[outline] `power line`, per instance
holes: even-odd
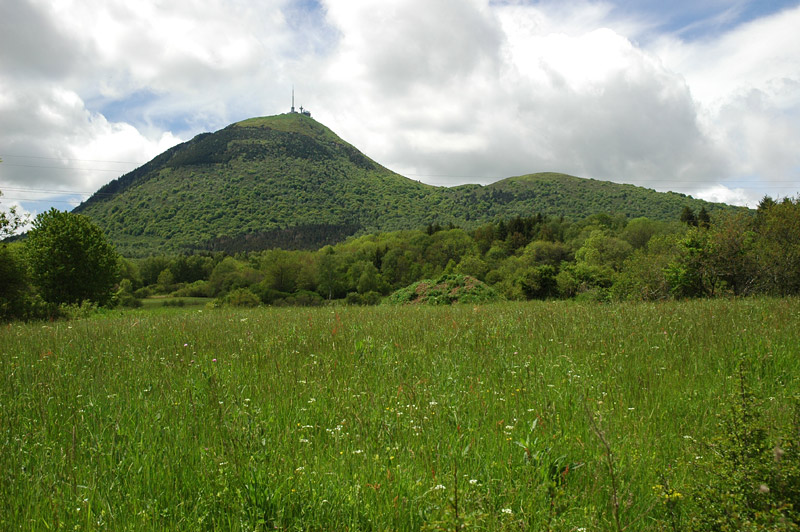
[[[59,158],[53,157],[36,156],[16,155],[9,155],[0,155],[0,158],[10,157],[13,158],[27,158],[34,159],[53,160],[60,161],[67,160],[65,161],[84,162],[100,162],[104,163],[127,164],[142,164],[142,163],[131,161],[100,160],[90,159]]]
[[[102,193],[95,191],[84,191],[64,189],[47,189],[31,188],[9,187],[2,187],[0,190],[19,192],[46,193],[44,194],[90,194],[113,195],[109,193]]]
[[[4,200],[20,201],[33,202],[44,202],[48,204],[55,203],[71,204],[75,204],[77,202],[74,200],[61,200],[46,198],[31,198],[13,197],[9,197],[3,196]],[[79,203],[84,201],[81,199]]]
[[[122,170],[118,169],[97,169],[89,168],[67,167],[48,166],[36,165],[12,164],[4,164],[4,166],[11,167],[35,168],[46,169],[66,170],[79,171],[104,172],[109,172],[118,173]]]

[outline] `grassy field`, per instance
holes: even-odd
[[[718,418],[736,401],[743,378],[737,367],[744,360],[744,379],[764,405],[760,410],[766,426],[777,429],[790,423],[800,369],[800,299],[745,299],[653,304],[586,305],[558,302],[447,307],[370,307],[295,309],[133,311],[68,322],[3,325],[0,331],[0,530],[457,530],[463,524],[467,530],[674,530],[691,511],[690,487],[704,481],[707,441],[719,433]]]

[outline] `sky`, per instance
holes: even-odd
[[[486,184],[506,177],[548,171],[684,193],[704,199],[754,207],[765,194],[778,199],[800,193],[800,0],[606,0],[168,0],[0,0],[0,210],[12,206],[34,215],[53,207],[69,211],[106,183],[143,164],[175,144],[243,119],[289,112],[292,86],[299,106],[377,162],[405,176],[433,185]]]

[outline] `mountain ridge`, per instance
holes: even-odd
[[[631,218],[642,216],[664,220],[677,220],[684,206],[715,212],[737,208],[703,201],[683,195],[549,172],[510,177],[488,185],[469,184],[442,188],[403,177],[374,161],[318,121],[298,113],[244,119],[213,133],[204,133],[171,148],[140,167],[105,185],[73,211],[91,216],[125,255],[136,256],[158,253],[225,249],[225,242],[239,241],[244,249],[262,249],[266,247],[311,248],[340,241],[349,236],[369,232],[422,228],[431,223],[469,228],[488,221],[537,214],[578,218],[598,212],[621,213]]]

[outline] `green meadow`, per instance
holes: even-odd
[[[701,489],[717,484],[731,420],[740,421],[743,434],[759,434],[775,463],[798,455],[785,435],[795,433],[800,347],[800,298],[755,298],[619,304],[539,302],[443,307],[406,306],[230,309],[177,308],[165,313],[146,309],[110,313],[80,320],[3,325],[0,331],[0,530],[685,530],[703,511]],[[743,478],[745,500],[769,486],[771,479]]]

